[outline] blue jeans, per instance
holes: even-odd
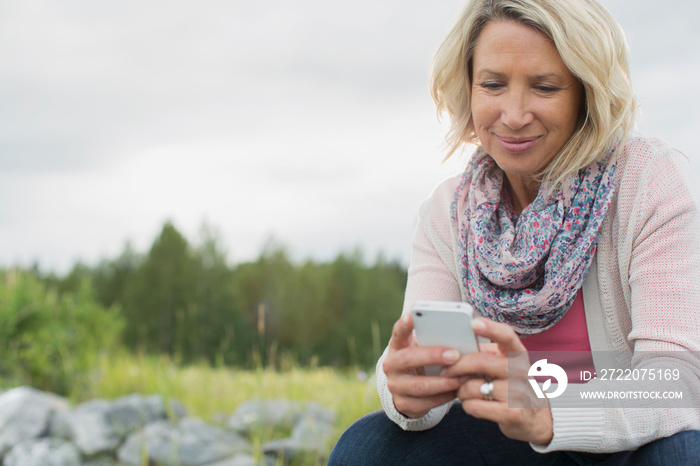
[[[700,431],[682,432],[667,438],[657,440],[641,447],[635,451],[626,451],[609,454],[597,454],[574,452],[556,452],[541,454],[534,451],[527,442],[512,440],[502,434],[497,424],[468,416],[457,402],[439,424],[431,429],[417,432],[402,430],[381,411],[368,414],[351,425],[340,438],[331,453],[328,464],[332,466],[365,465],[534,465],[540,466],[553,465],[632,465],[636,466],[667,465],[700,465]]]

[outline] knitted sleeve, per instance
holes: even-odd
[[[419,212],[419,219],[412,243],[412,251],[403,309],[403,313],[409,312],[414,302],[418,300],[451,301],[461,301],[461,294],[455,262],[454,245],[456,241],[451,228],[449,210],[452,196],[456,190],[457,178],[450,178],[437,187],[431,196],[422,205]],[[450,403],[433,409],[422,418],[414,419],[407,418],[397,411],[394,405],[391,393],[387,386],[387,379],[382,366],[386,354],[386,350],[376,365],[377,387],[384,410],[390,419],[405,430],[426,430],[436,425],[444,416],[449,408]]]

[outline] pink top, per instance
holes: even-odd
[[[582,383],[580,375],[582,371],[594,372],[594,366],[591,354],[591,349],[586,321],[582,292],[580,289],[571,307],[555,325],[541,333],[520,338],[523,344],[529,352],[549,352],[545,354],[531,354],[530,358],[532,363],[541,358],[548,358],[548,362],[557,364],[565,369],[570,383]]]

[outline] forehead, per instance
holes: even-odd
[[[553,72],[561,72],[568,69],[561,58],[553,41],[542,32],[532,27],[511,21],[504,20],[490,21],[480,33],[474,50],[473,63],[473,71],[477,71],[484,67],[522,65],[527,65],[534,68],[545,67],[542,71]]]

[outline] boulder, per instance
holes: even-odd
[[[23,441],[12,448],[3,460],[3,466],[81,466],[81,456],[78,450],[73,444],[62,439],[54,438],[44,438]]]
[[[37,438],[47,432],[53,414],[67,410],[69,406],[68,402],[65,398],[29,387],[21,386],[0,394],[0,458],[4,457],[10,449],[26,440]]]
[[[94,457],[88,458],[83,458],[82,466],[122,466],[111,456],[107,454],[103,455],[98,455]]]
[[[314,403],[310,403],[306,406],[304,417],[295,425],[289,438],[270,441],[261,446],[266,455],[271,455],[282,457],[285,463],[292,461],[314,460],[324,457],[327,451],[329,441],[334,433],[333,426],[336,415],[334,411]]]
[[[135,394],[112,400],[97,399],[80,404],[71,409],[64,398],[27,387],[20,387],[0,394],[0,466],[73,466],[140,466],[145,463],[166,466],[273,466],[281,461],[298,463],[313,462],[325,459],[336,418],[335,412],[314,402],[305,403],[278,399],[249,401],[240,405],[233,415],[222,419],[228,429],[186,415],[186,409],[176,400],[167,401],[160,395],[146,396]],[[253,446],[241,433],[249,435],[257,430],[266,436],[290,433],[289,437],[263,443],[260,457],[252,455]]]
[[[160,421],[147,425],[142,431],[131,435],[118,451],[118,460],[124,464],[137,466],[142,464],[142,454],[147,453],[149,461],[159,464],[168,465],[196,466],[216,462],[233,456],[237,453],[249,453],[253,450],[251,444],[242,437],[234,432],[209,424],[197,418],[185,418],[178,425],[165,421]]]
[[[160,420],[169,420],[173,421],[183,418],[187,412],[186,408],[178,401],[173,399],[166,401],[161,395],[155,395],[145,396],[138,394],[134,394],[114,400],[107,415],[108,421],[122,438],[131,433],[138,427]]]
[[[59,437],[72,440],[83,454],[92,455],[102,452],[107,452],[115,449],[122,441],[108,421],[107,416],[110,406],[110,402],[103,400],[93,400],[76,406],[73,410],[61,413],[57,415],[52,425],[52,436]]]
[[[184,416],[186,410],[179,402],[171,400],[167,409],[163,397],[159,395],[144,396],[137,394],[132,394],[112,401],[102,400],[94,400],[78,405],[72,411],[64,412],[57,416],[52,427],[52,435],[72,440],[84,455],[93,455],[103,452],[114,451],[124,440],[133,431],[152,422],[164,420],[171,416],[178,419]]]
[[[337,417],[337,413],[333,410],[319,404],[315,402],[308,402],[304,407],[302,413],[302,418],[308,418],[312,419],[317,422],[331,425],[335,423]]]
[[[261,461],[256,461],[252,455],[248,454],[243,454],[205,465],[208,466],[276,466],[276,459],[272,457],[266,456]]]
[[[228,427],[247,436],[253,430],[260,428],[268,428],[272,427],[280,429],[290,429],[298,422],[301,417],[302,407],[299,402],[277,399],[270,400],[254,400],[242,403],[233,414],[225,423]]]

